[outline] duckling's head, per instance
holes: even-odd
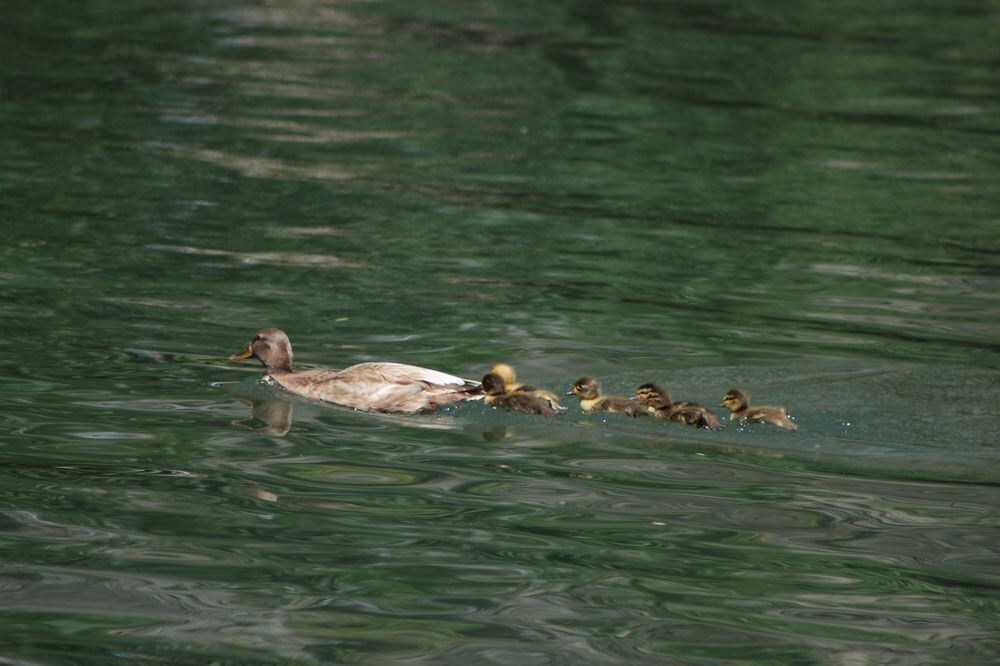
[[[293,372],[293,357],[291,345],[287,336],[282,330],[275,328],[264,328],[259,330],[246,349],[239,353],[230,356],[230,360],[245,360],[252,357],[258,359],[270,374],[277,372]]]
[[[666,408],[670,408],[673,404],[672,396],[668,391],[657,385],[649,382],[638,387],[636,393],[636,398],[644,402],[657,409]]]
[[[499,375],[505,385],[511,386],[516,384],[516,375],[514,370],[510,365],[503,363],[497,363],[491,367],[489,372]]]
[[[482,386],[483,390],[486,395],[495,396],[503,395],[506,391],[506,387],[504,379],[501,374],[494,371],[491,371],[484,376],[482,380]]]
[[[600,386],[597,380],[589,376],[585,376],[579,378],[566,393],[566,395],[576,395],[582,400],[588,400],[597,398],[600,394]]]
[[[730,389],[725,395],[722,400],[721,406],[722,406],[733,412],[741,410],[747,407],[749,403],[747,394],[741,390],[737,389]]]

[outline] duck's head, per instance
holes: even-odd
[[[582,400],[588,400],[597,398],[600,394],[600,386],[597,380],[589,376],[585,376],[579,378],[566,393],[566,395],[576,395]]]
[[[511,386],[516,384],[516,375],[514,369],[509,365],[505,363],[497,363],[491,367],[489,372],[499,375],[505,385]]]
[[[657,409],[665,408],[669,408],[674,404],[670,392],[657,385],[652,383],[642,385],[637,388],[635,397],[640,400]]]
[[[483,390],[486,395],[495,396],[503,395],[506,391],[506,387],[504,379],[501,374],[494,371],[491,371],[484,376],[482,380],[482,386]]]
[[[722,400],[721,405],[731,411],[735,412],[745,408],[748,406],[748,397],[746,393],[738,389],[730,389],[725,395]]]
[[[230,356],[230,360],[245,360],[252,357],[258,359],[269,373],[293,371],[293,357],[291,345],[287,336],[282,330],[275,328],[262,328],[242,352]]]

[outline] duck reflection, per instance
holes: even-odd
[[[362,416],[366,419],[377,419],[414,427],[438,430],[459,430],[465,427],[460,420],[454,418],[454,412],[446,406],[439,413],[414,415],[394,414],[384,414],[360,411],[327,404],[311,404],[307,402],[298,404],[302,408],[298,415],[299,419],[315,420],[345,414]],[[295,402],[276,399],[262,395],[263,391],[249,390],[253,395],[233,395],[234,398],[251,407],[250,417],[231,421],[233,425],[263,434],[285,436],[291,429],[295,414]],[[479,404],[457,408],[459,413],[480,408]]]
[[[485,442],[500,442],[514,435],[514,429],[506,426],[487,426],[482,431],[482,437]]]
[[[265,434],[283,436],[290,430],[293,419],[293,403],[259,398],[250,398],[237,396],[237,399],[246,404],[251,406],[251,418],[233,420],[231,424]]]

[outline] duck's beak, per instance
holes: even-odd
[[[248,345],[242,352],[229,356],[229,360],[239,361],[248,359],[252,357],[254,353],[251,345]]]
[[[566,396],[570,396],[574,394],[574,392],[573,388],[569,388],[565,393]]]

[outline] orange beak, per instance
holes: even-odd
[[[251,345],[248,345],[242,352],[235,354],[231,355],[228,359],[239,361],[248,359],[253,357],[254,353]]]

